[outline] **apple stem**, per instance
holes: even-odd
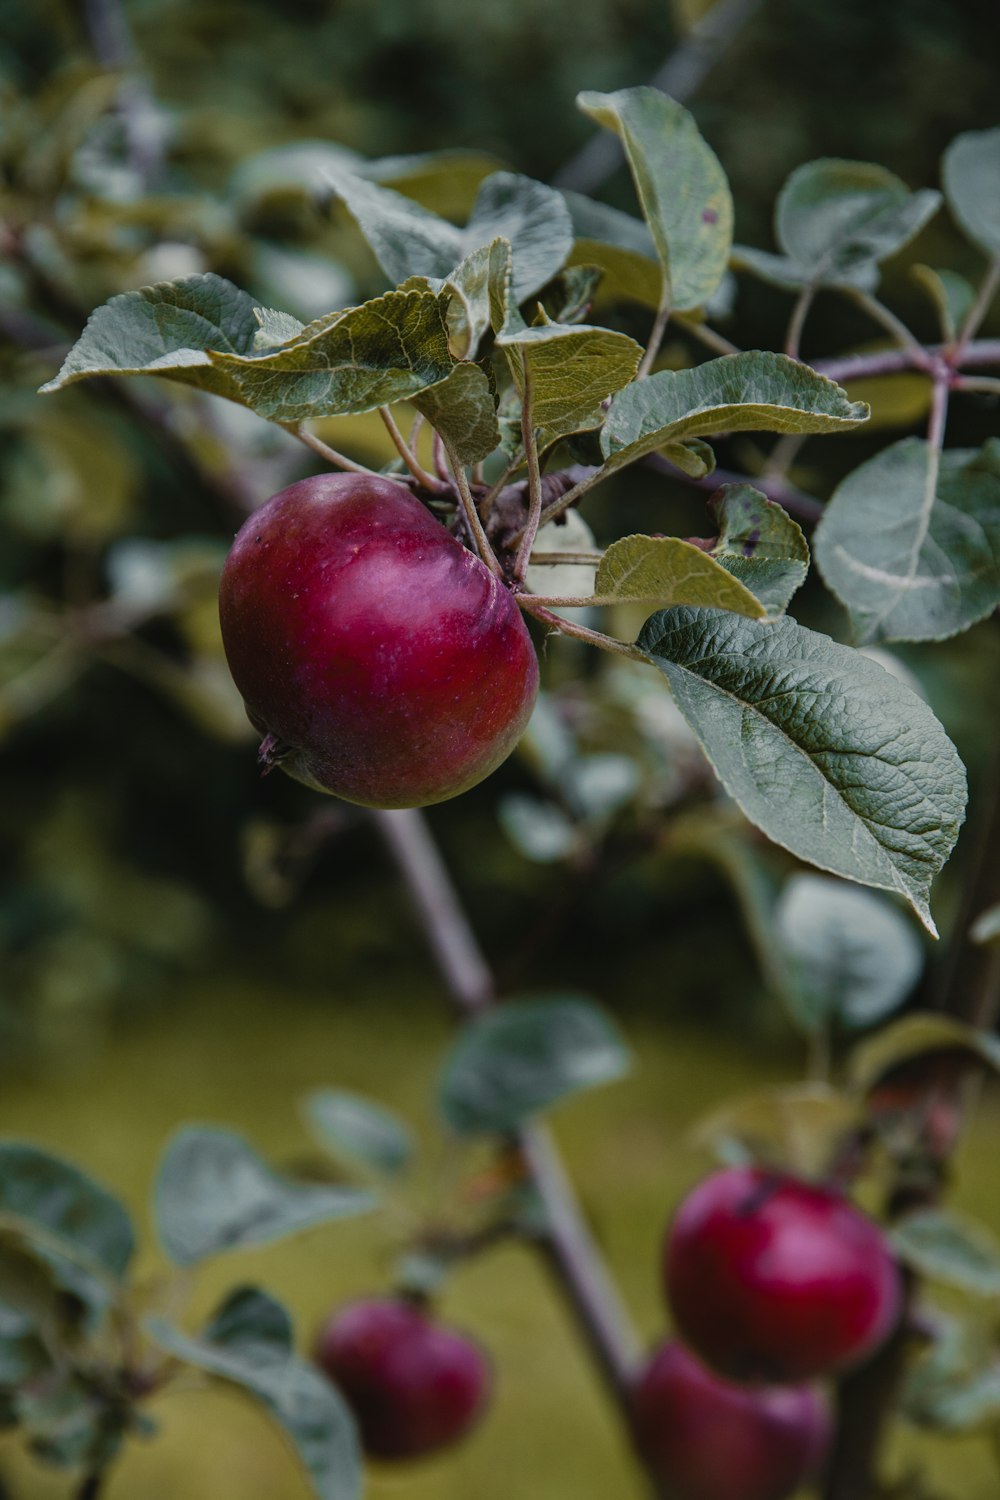
[[[630,1390],[638,1358],[638,1343],[629,1317],[582,1214],[572,1186],[547,1127],[538,1124],[520,1126],[514,1137],[523,1163],[545,1209],[545,1228],[539,1241],[558,1284],[571,1307],[612,1394],[627,1416]],[[421,921],[424,934],[457,1012],[464,1019],[473,1019],[492,1007],[496,999],[496,984],[425,818],[415,808],[371,813],[399,869]]]
[[[523,378],[521,424],[522,439],[527,467],[529,507],[528,518],[522,532],[514,565],[514,578],[523,584],[531,552],[540,524],[543,506],[541,476],[536,435],[532,422],[532,384],[526,356],[522,350],[522,364]]]
[[[494,553],[478,513],[464,469],[453,447],[443,439],[464,515],[481,560],[497,578],[504,580],[503,570]]]
[[[451,488],[441,480],[430,474],[421,464],[401,432],[388,406],[383,406],[378,409],[383,422],[392,441],[408,470],[423,488],[433,494],[444,494]]]
[[[563,618],[541,603],[543,597],[518,592],[515,597],[520,607],[526,612],[561,633],[587,643],[607,652],[647,663],[649,659],[638,647]],[[575,606],[590,604],[591,600],[571,601]]]
[[[393,476],[376,476],[373,470],[348,458],[331,447],[302,425],[291,423],[281,425],[302,443],[335,467],[351,472],[374,477],[393,478]]]

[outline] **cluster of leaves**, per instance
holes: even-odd
[[[294,1351],[291,1321],[281,1304],[257,1286],[235,1286],[201,1329],[186,1332],[161,1310],[177,1303],[175,1282],[135,1278],[135,1232],[124,1205],[77,1167],[32,1145],[0,1143],[0,1410],[5,1427],[17,1427],[41,1461],[84,1475],[104,1475],[127,1439],[156,1433],[146,1404],[192,1370],[249,1395],[282,1429],[302,1463],[318,1500],[348,1500],[362,1491],[361,1463],[353,1417],[329,1381]],[[152,1215],[161,1248],[177,1273],[187,1273],[222,1253],[272,1243],[294,1233],[369,1212],[410,1167],[415,1148],[413,1133],[389,1111],[360,1096],[326,1088],[302,1101],[306,1122],[318,1143],[362,1182],[359,1186],[289,1177],[273,1170],[246,1141],[226,1128],[183,1127],[168,1144],[156,1175]],[[520,1126],[574,1091],[616,1079],[628,1068],[629,1054],[614,1026],[593,1003],[576,997],[554,997],[507,1004],[466,1029],[444,1059],[437,1099],[442,1124],[462,1140],[515,1139]],[[399,1267],[400,1286],[424,1292],[474,1246],[467,1235],[443,1234],[439,1219],[433,1235],[421,1233]],[[526,1226],[526,1205],[505,1187],[479,1210],[509,1234]]]
[[[331,312],[308,324],[267,308],[215,275],[187,278],[117,297],[94,314],[49,391],[98,374],[154,374],[222,396],[294,431],[309,420],[354,415],[405,401],[434,426],[455,473],[493,460],[506,478],[540,458],[556,471],[564,440],[584,437],[593,462],[573,488],[521,527],[555,519],[592,485],[652,453],[697,481],[715,464],[706,435],[761,429],[800,435],[848,430],[864,422],[868,410],[806,364],[769,352],[728,353],[689,370],[646,372],[651,358],[621,332],[581,321],[609,258],[615,271],[644,267],[634,284],[657,284],[658,330],[671,315],[700,320],[722,282],[732,250],[732,203],[722,168],[685,110],[652,89],[581,95],[580,107],[620,135],[646,223],[503,171],[485,177],[464,230],[329,156],[308,155],[308,176],[348,208],[395,289],[360,306]],[[964,811],[964,777],[955,752],[925,704],[870,660],[798,625],[783,613],[808,566],[808,548],[794,520],[750,486],[723,486],[715,503],[716,540],[634,536],[612,543],[599,558],[591,595],[561,602],[594,606],[625,601],[661,606],[639,633],[637,651],[659,667],[727,791],[773,840],[823,869],[904,895],[931,931],[930,882],[949,854]],[[1000,484],[993,448],[942,455],[937,429],[926,440],[905,439],[855,471],[834,494],[818,533],[818,555],[828,581],[847,602],[862,640],[941,638],[973,623],[1000,602],[996,539]],[[800,318],[821,287],[871,295],[881,261],[911,239],[940,204],[936,192],[911,193],[891,174],[863,164],[820,162],[797,170],[779,198],[776,226],[782,256],[736,250],[735,262],[797,293]],[[993,171],[997,132],[960,138],[945,159],[945,188],[959,223],[990,253],[1000,253],[1000,234],[981,204],[981,181]],[[948,381],[972,329],[967,317],[951,348]],[[952,317],[956,286],[937,277],[943,304]]]

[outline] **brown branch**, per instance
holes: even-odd
[[[521,1127],[515,1136],[525,1167],[546,1209],[546,1230],[540,1242],[557,1283],[575,1315],[614,1399],[626,1410],[639,1347],[630,1320],[590,1233],[548,1130],[540,1124]],[[475,937],[439,851],[420,811],[375,811],[372,816],[394,858],[419,915],[425,935],[458,1014],[468,1020],[488,1009],[496,999],[494,978]]]
[[[837,1392],[838,1421],[835,1440],[827,1472],[824,1500],[867,1500],[875,1489],[877,1461],[885,1432],[892,1415],[911,1349],[912,1328],[908,1314],[914,1291],[914,1278],[905,1276],[904,1314],[895,1333],[873,1358],[841,1380]],[[979,843],[971,863],[950,946],[942,966],[943,983],[938,990],[938,1008],[981,1028],[993,1027],[1000,1009],[1000,948],[990,945],[976,949],[967,943],[968,923],[979,911],[1000,899],[1000,864],[995,853],[1000,844],[1000,757],[997,753],[983,785],[984,815],[979,821]],[[917,1197],[911,1187],[890,1192],[886,1213],[891,1220],[904,1211],[933,1206],[945,1181],[945,1161]],[[962,1111],[961,1085],[955,1085],[954,1106],[956,1123]]]

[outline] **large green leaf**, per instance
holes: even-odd
[[[382,1106],[352,1092],[328,1088],[311,1091],[304,1100],[302,1107],[305,1119],[315,1139],[338,1158],[369,1171],[391,1174],[398,1173],[408,1165],[412,1157],[414,1144],[411,1133],[401,1120]]]
[[[264,418],[282,422],[295,422],[325,415],[358,414],[395,401],[404,400],[446,379],[455,365],[449,349],[442,307],[436,293],[413,290],[394,292],[308,325],[286,344],[251,357],[210,351],[208,357],[237,393],[237,398]]]
[[[440,1106],[450,1127],[463,1134],[504,1133],[573,1092],[615,1080],[629,1070],[630,1056],[613,1023],[592,1003],[573,997],[507,1003],[463,1028],[446,1061],[439,1089]]]
[[[613,399],[601,434],[601,447],[611,468],[617,468],[669,443],[713,433],[748,430],[807,433],[849,430],[866,420],[870,410],[864,403],[852,403],[839,386],[802,364],[782,355],[761,350],[716,358],[694,368],[677,372],[661,371],[620,391]]]
[[[593,603],[638,602],[663,606],[683,604],[714,607],[757,618],[767,613],[757,596],[701,547],[679,538],[632,535],[612,543],[603,554],[595,579]]]
[[[786,608],[792,596],[805,580],[809,565],[809,549],[800,527],[783,509],[749,484],[724,485],[710,500],[709,509],[719,527],[719,536],[711,555],[759,599],[768,614],[779,614]]]
[[[988,130],[968,132],[958,136],[946,150],[943,160],[943,183],[949,207],[956,220],[974,242],[990,256],[1000,255],[1000,126]]]
[[[428,387],[412,399],[412,403],[455,450],[459,461],[465,464],[474,464],[488,457],[501,442],[496,412],[496,403],[488,378],[479,366],[470,362],[459,362],[442,382]]]
[[[159,1319],[148,1324],[148,1332],[162,1348],[179,1359],[243,1391],[259,1402],[283,1430],[302,1464],[317,1500],[359,1500],[363,1481],[357,1434],[351,1414],[333,1386],[315,1367],[297,1358],[290,1349],[290,1326],[284,1309],[267,1295],[252,1288],[241,1288],[230,1296],[201,1336],[193,1338]]]
[[[965,775],[956,751],[926,704],[872,661],[785,617],[773,623],[752,621],[723,611],[680,608],[656,614],[645,625],[637,643],[666,676],[675,698],[727,790],[748,817],[774,841],[823,870],[904,895],[931,932],[936,932],[928,906],[929,886],[954,845],[965,807]]]
[[[776,204],[775,231],[779,245],[807,282],[815,284],[850,284],[870,286],[873,268],[912,239],[939,207],[941,195],[931,190],[910,191],[901,180],[880,165],[824,158],[801,166],[788,177]]]
[[[938,640],[956,633],[992,612],[1000,602],[1000,442],[994,439],[979,453],[943,453],[920,437],[908,437],[888,447],[847,476],[835,490],[814,536],[816,562],[827,584],[849,611],[857,640]]]
[[[578,107],[621,138],[643,210],[662,266],[668,303],[678,312],[700,307],[716,289],[725,273],[732,238],[733,202],[722,166],[699,132],[692,116],[680,105],[653,87],[639,87],[606,94],[587,92],[578,95]]]
[[[47,394],[82,379],[97,375],[128,374],[156,374],[238,400],[242,399],[224,370],[212,365],[208,350],[240,355],[252,354],[260,326],[254,299],[221,277],[210,273],[167,282],[118,295],[92,313],[82,334],[68,354],[58,375],[40,389]]]
[[[855,1027],[873,1025],[900,1006],[914,986],[924,965],[922,951],[912,927],[888,901],[873,892],[826,877],[804,874],[793,877],[785,886],[775,912],[775,929],[789,978],[786,997],[794,1018],[808,1031],[818,1031],[836,1019]]]
[[[573,245],[569,214],[561,195],[541,183],[509,172],[494,173],[482,183],[468,224],[463,230],[390,189],[381,187],[340,169],[329,174],[329,184],[351,212],[388,278],[396,285],[415,275],[444,280],[465,258],[498,237],[508,240],[512,248],[514,297],[518,303],[545,285],[564,263]]]
[[[301,1183],[276,1174],[241,1137],[227,1130],[208,1127],[184,1127],[169,1142],[158,1172],[154,1202],[158,1233],[168,1256],[182,1267],[223,1251],[272,1242],[299,1230],[368,1211],[375,1204],[371,1193],[352,1188]]]
[[[497,338],[497,344],[507,356],[518,393],[523,397],[526,383],[530,385],[532,424],[540,436],[540,448],[548,447],[561,436],[598,426],[602,419],[602,403],[633,380],[643,351],[629,336],[599,327],[549,323],[502,333]]]
[[[126,1274],[134,1249],[134,1235],[129,1215],[119,1201],[73,1165],[35,1146],[17,1143],[0,1144],[0,1221],[32,1241],[35,1237],[42,1252],[64,1251],[67,1260],[85,1270],[92,1267],[98,1274],[118,1280]]]

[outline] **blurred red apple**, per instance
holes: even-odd
[[[484,1353],[470,1338],[436,1321],[418,1305],[401,1298],[366,1299],[341,1308],[318,1333],[314,1356],[317,1363],[337,1386],[356,1416],[365,1452],[376,1458],[399,1459],[416,1457],[452,1444],[466,1433],[484,1410],[491,1384],[489,1363]]]
[[[736,1380],[795,1383],[840,1371],[872,1354],[893,1328],[901,1312],[901,1278],[883,1231],[837,1192],[762,1168],[734,1168],[717,1172],[698,1185],[677,1211],[665,1245],[664,1276],[668,1300],[681,1335],[714,1370]]]
[[[669,1342],[658,1348],[640,1374],[632,1391],[632,1422],[636,1446],[657,1483],[672,1500],[785,1500],[819,1470],[830,1442],[831,1424],[828,1408],[819,1393],[809,1386],[746,1389],[715,1376],[679,1343]]]

